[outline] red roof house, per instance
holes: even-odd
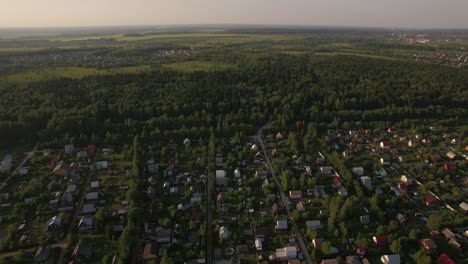
[[[341,187],[341,185],[342,185],[339,177],[338,176],[334,176],[332,179],[332,183],[333,187]]]
[[[455,264],[455,263],[449,256],[444,253],[439,256],[438,260],[440,264]]]
[[[438,202],[437,198],[434,196],[430,194],[427,194],[425,197],[425,202],[427,206],[429,206],[433,205]]]
[[[374,236],[373,238],[373,242],[375,243],[375,245],[379,247],[386,246],[388,245],[388,240],[386,236],[382,235],[378,236]]]

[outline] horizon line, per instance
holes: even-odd
[[[171,23],[169,24],[139,24],[131,25],[133,24],[113,25],[104,25],[60,26],[0,26],[0,30],[14,30],[37,29],[83,29],[114,28],[133,28],[156,27],[217,27],[215,26],[224,27],[267,27],[271,28],[278,27],[301,28],[335,28],[358,29],[373,29],[396,30],[416,30],[420,31],[431,30],[468,30],[468,27],[415,27],[377,26],[349,25],[329,25],[307,24],[294,24],[258,23],[196,23],[192,24],[176,23]]]

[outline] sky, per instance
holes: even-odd
[[[11,27],[60,27],[83,26],[146,25],[201,24],[259,24],[337,26],[395,27],[418,28],[468,28],[468,0],[0,0],[0,28]]]

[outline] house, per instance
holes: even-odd
[[[358,247],[356,250],[356,255],[357,255],[362,258],[363,257],[366,255],[367,251],[365,247]]]
[[[332,185],[334,188],[338,188],[342,186],[342,184],[340,178],[338,176],[334,176],[332,179]]]
[[[454,239],[455,237],[455,235],[450,229],[446,228],[443,231],[442,229],[442,234],[448,239]]]
[[[407,185],[412,185],[413,183],[413,179],[409,178],[405,175],[402,175],[400,178],[400,180],[401,182],[406,184]]]
[[[352,168],[352,173],[358,176],[363,176],[364,174],[364,168],[362,167],[356,167]]]
[[[78,151],[77,154],[77,159],[87,158],[88,156],[88,155],[87,151],[81,150],[82,151]]]
[[[348,264],[361,264],[364,262],[361,262],[360,257],[356,255],[351,255],[353,256],[346,256],[346,260],[345,263]]]
[[[12,155],[9,154],[5,156],[1,163],[0,170],[1,174],[2,173],[8,172],[11,169],[13,160]]]
[[[447,171],[452,171],[456,169],[456,165],[452,163],[448,162],[450,163],[445,163],[444,165],[444,169]]]
[[[461,249],[461,244],[459,243],[454,239],[450,239],[448,243],[450,245],[454,247],[459,250]]]
[[[370,216],[368,215],[362,215],[364,216],[360,216],[360,221],[361,223],[366,225],[370,223]]]
[[[241,173],[239,169],[237,167],[234,171],[234,174],[235,178],[240,178],[241,177]]]
[[[86,193],[85,198],[88,201],[93,200],[97,200],[99,195],[98,192],[88,192],[90,193]]]
[[[172,232],[170,229],[167,229],[159,227],[156,230],[156,241],[159,243],[169,243],[171,242]]]
[[[393,254],[391,255],[383,255],[381,256],[381,260],[382,264],[400,264],[401,262],[400,255],[398,254]]]
[[[438,200],[435,196],[431,194],[427,194],[425,197],[425,203],[427,206],[431,206],[437,203],[438,201]]]
[[[262,169],[260,170],[256,170],[255,176],[260,179],[266,179],[268,175],[268,171]]]
[[[328,175],[332,173],[332,167],[330,166],[321,166],[323,167],[319,167],[319,170],[320,174],[324,175]]]
[[[59,216],[54,216],[47,222],[47,226],[46,230],[48,231],[52,231],[59,230],[61,227],[61,217]]]
[[[319,250],[321,247],[324,241],[324,239],[322,238],[314,238],[316,239],[312,239],[312,247]]]
[[[227,186],[228,182],[227,173],[225,170],[216,170],[216,182],[218,186]]]
[[[322,264],[338,264],[338,263],[337,259],[323,259],[321,263]]]
[[[437,250],[437,246],[433,240],[431,239],[422,239],[421,242],[423,248],[427,251],[433,251]]]
[[[76,191],[77,187],[76,185],[68,185],[66,191],[64,192],[69,193],[74,193]]]
[[[312,220],[310,221],[306,221],[306,225],[307,229],[321,229],[322,227],[320,220]]]
[[[300,202],[296,204],[296,209],[300,212],[305,212],[305,208],[302,202]]]
[[[28,168],[26,167],[22,167],[18,170],[18,174],[22,176],[27,175],[28,173]]]
[[[407,162],[407,158],[404,156],[399,156],[398,159],[399,162],[402,163],[406,163]]]
[[[403,214],[399,213],[398,213],[396,217],[397,221],[401,224],[404,224],[407,220],[407,219]]]
[[[70,168],[66,163],[62,161],[57,164],[52,171],[52,173],[54,176],[58,176],[65,177],[69,176],[70,172]]]
[[[66,204],[72,204],[73,202],[73,197],[71,193],[66,192],[62,195],[61,199],[61,203],[62,202]]]
[[[73,152],[74,148],[75,147],[71,144],[67,144],[69,145],[65,145],[64,148],[64,152],[67,154],[71,154]]]
[[[276,139],[279,140],[283,139],[284,138],[282,133],[280,132],[279,131],[276,135]]]
[[[262,239],[258,238],[256,238],[255,241],[255,246],[257,251],[262,251],[263,249],[263,243]]]
[[[406,193],[408,190],[408,185],[405,183],[398,183],[397,186],[398,190],[402,193]]]
[[[338,194],[342,197],[346,197],[348,196],[348,192],[346,188],[342,186],[342,188],[341,186],[338,190]]]
[[[106,161],[97,161],[95,165],[97,170],[106,169],[108,168],[108,162]]]
[[[446,153],[446,156],[450,159],[452,160],[456,158],[457,155],[452,151],[450,151]]]
[[[267,197],[267,202],[270,204],[274,203],[276,200],[276,195],[274,194],[268,194]]]
[[[456,264],[449,256],[444,253],[439,256],[438,261],[441,264]]]
[[[38,248],[34,255],[34,258],[37,263],[46,261],[49,258],[50,254],[50,246],[46,243],[42,245],[38,247]]]
[[[380,142],[380,147],[383,149],[389,149],[391,145],[390,141],[385,140]]]
[[[143,252],[143,259],[145,260],[149,260],[158,258],[158,254],[160,247],[158,243],[153,241],[154,242],[147,243],[145,244]]]
[[[275,229],[278,230],[287,230],[288,228],[288,221],[286,220],[277,220],[276,223]]]
[[[93,221],[92,217],[86,216],[82,216],[78,224],[78,230],[81,231],[87,231],[92,229],[93,227]]]
[[[217,202],[219,203],[223,203],[224,201],[222,192],[220,192],[217,196]]]
[[[459,204],[459,206],[464,213],[467,214],[468,212],[468,203],[464,202],[463,202]]]
[[[371,189],[372,187],[372,181],[370,177],[368,176],[361,176],[360,179],[361,183],[368,189]]]
[[[96,212],[96,208],[94,204],[84,204],[82,207],[82,213],[85,214],[94,214]]]
[[[388,241],[387,237],[383,235],[378,235],[380,236],[375,236],[372,238],[375,245],[379,247],[387,246],[388,245]]]
[[[300,190],[295,190],[293,191],[289,191],[289,196],[291,200],[296,201],[300,200],[302,197],[302,191]]]
[[[154,198],[155,194],[156,194],[156,190],[155,187],[149,186],[148,187],[146,192],[146,196],[150,199]]]
[[[222,240],[226,240],[230,238],[231,234],[231,232],[227,227],[223,226],[221,228],[220,226],[219,233],[219,239]]]
[[[77,245],[74,249],[73,254],[72,252],[72,257],[75,259],[88,259],[88,261],[91,257],[92,252],[90,248],[81,245]]]
[[[278,206],[275,202],[272,206],[271,211],[272,209],[272,215],[277,215],[278,213]]]
[[[391,163],[391,161],[387,158],[381,158],[380,161],[381,165],[390,165]]]
[[[288,246],[290,247],[287,247],[276,249],[276,258],[281,261],[290,260],[288,259],[293,259],[297,258],[297,251],[296,247],[292,246]]]
[[[99,188],[100,184],[100,182],[98,181],[93,181],[90,183],[91,187],[91,188],[96,189],[94,188]]]
[[[408,147],[415,147],[416,145],[416,141],[412,140],[409,140],[408,143]]]

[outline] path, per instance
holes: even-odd
[[[265,124],[257,133],[256,138],[259,143],[261,147],[266,161],[270,171],[277,186],[279,191],[282,202],[286,208],[287,213],[290,220],[292,224],[296,238],[308,264],[312,264],[313,262],[301,233],[295,221],[291,215],[291,211],[289,203],[289,200],[283,191],[282,186],[272,166],[265,147],[262,137],[262,133],[265,128],[269,126],[269,123]]]

